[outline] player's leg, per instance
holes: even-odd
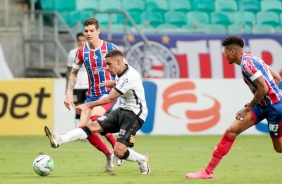
[[[114,149],[115,142],[116,144],[116,139],[113,134],[109,133],[108,133],[104,135],[105,137],[112,146]],[[106,113],[110,112],[111,108],[112,109],[116,102],[116,100],[107,104],[102,105],[101,107],[104,108],[105,111],[103,115]],[[93,118],[96,118],[97,119],[99,115],[100,114],[94,113],[96,114],[92,113],[91,119],[93,120]],[[101,114],[100,116],[102,116]]]
[[[112,160],[113,154],[113,150],[109,148],[98,133],[92,133],[91,135],[87,137],[87,140],[96,148],[100,151],[104,153],[107,159],[108,160]],[[91,126],[91,121],[93,122],[100,117],[105,114],[105,109],[100,106],[92,108],[92,111],[87,111],[90,113],[86,114],[83,111],[81,114],[81,120],[80,127],[83,127],[90,123]],[[114,163],[110,164],[113,165],[113,164]],[[93,115],[94,114],[96,115]]]
[[[272,141],[274,150],[279,153],[282,153],[282,137],[276,138],[272,137]]]
[[[280,102],[275,104],[268,110],[267,117],[269,132],[270,135],[272,140],[274,150],[279,153],[282,153],[282,102]]]
[[[245,118],[244,117],[244,122],[239,120],[235,119],[231,125],[225,132],[220,141],[215,148],[212,154],[212,157],[209,163],[206,167],[206,168],[196,173],[189,173],[185,176],[188,178],[199,178],[208,179],[213,178],[213,173],[219,163],[224,156],[228,153],[232,146],[237,136],[241,133],[255,124],[253,116],[254,115],[252,112],[248,112]]]
[[[100,108],[101,106],[103,109],[98,110],[92,111],[91,120],[94,121],[100,117],[102,113],[104,114],[108,112],[112,109],[116,102],[117,101],[113,101],[113,102],[96,107],[96,108]],[[104,133],[104,136],[112,146],[113,149],[116,143],[116,139],[114,135],[110,133],[106,133],[105,135]],[[124,164],[125,160],[121,159],[120,160],[117,156],[116,162],[118,166],[122,166]],[[105,112],[103,112],[103,110],[104,108]]]
[[[46,125],[44,128],[46,135],[49,139],[52,147],[57,148],[62,144],[70,142],[79,140],[86,139],[87,137],[92,135],[92,131],[88,128],[88,126],[83,126],[85,127],[75,129],[68,132],[66,134],[60,135],[56,132],[50,127]],[[91,125],[92,124],[98,124],[96,123],[92,123],[91,121],[91,123],[89,126],[91,126],[93,130],[93,133],[96,133],[102,131],[100,125],[97,125],[92,127]]]
[[[119,110],[119,115],[118,115],[120,128],[119,134],[117,140],[117,142],[114,148],[114,152],[117,157],[121,159],[124,159],[130,161],[134,161],[138,162],[141,174],[148,174],[150,173],[150,169],[148,163],[148,155],[146,154],[142,154],[138,153],[132,149],[128,148],[129,147],[133,147],[134,145],[135,137],[136,133],[141,127],[143,123],[143,121],[138,118],[132,111]]]
[[[73,90],[73,94],[74,102],[75,106],[77,106],[84,103],[86,99],[87,94],[86,96],[88,90],[86,89],[75,89]],[[74,110],[76,111],[75,122],[75,126],[78,127],[79,127],[81,120],[81,109],[77,108]]]

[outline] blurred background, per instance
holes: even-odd
[[[124,53],[128,63],[138,70],[144,79],[144,84],[148,100],[149,116],[141,132],[147,134],[218,134],[223,132],[235,111],[251,99],[251,94],[243,83],[239,67],[229,65],[224,56],[221,44],[222,40],[229,35],[236,34],[244,37],[247,51],[261,58],[282,76],[282,64],[281,60],[282,50],[282,0],[276,0],[0,0],[0,106],[0,126],[3,131],[0,135],[21,134],[36,134],[44,124],[49,124],[63,132],[76,126],[56,125],[57,121],[67,121],[62,118],[73,118],[62,106],[64,95],[68,52],[76,46],[76,33],[83,31],[83,23],[86,18],[95,17],[99,20],[101,32],[100,38],[115,43]],[[20,131],[14,133],[5,131],[10,126],[16,125],[23,122],[32,126],[36,122],[40,122],[38,130],[24,132]],[[254,128],[250,133],[267,133],[266,123],[262,123],[259,127]],[[183,101],[172,99],[169,105],[165,103],[167,98],[181,94],[185,95]],[[247,95],[237,96],[238,92],[231,90],[229,94],[222,92],[229,89],[236,89],[241,93]],[[193,116],[191,109],[199,112],[204,116]],[[190,99],[191,95],[195,95],[196,100]],[[168,94],[167,89],[175,89]],[[47,104],[43,99],[51,100]],[[231,98],[235,96],[240,99]]]

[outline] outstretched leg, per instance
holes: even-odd
[[[189,173],[185,176],[188,178],[197,179],[199,178],[204,179],[209,179],[213,178],[213,175],[214,171],[220,162],[223,157],[229,152],[237,136],[244,131],[254,125],[254,120],[253,120],[251,112],[248,112],[248,113],[244,119],[244,122],[240,120],[235,119],[231,126],[227,129],[222,138],[215,148],[213,152],[212,157],[206,168],[196,173]]]

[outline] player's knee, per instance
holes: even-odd
[[[226,129],[225,134],[226,134],[231,137],[237,137],[239,135],[238,131],[234,130],[234,128],[230,127]]]

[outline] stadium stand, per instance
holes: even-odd
[[[214,0],[196,0],[192,1],[193,3],[193,10],[195,11],[199,11],[210,12],[214,11]]]
[[[236,1],[234,0],[215,0],[215,11],[224,11],[233,12],[238,11],[238,6]]]
[[[144,1],[136,0],[121,0],[122,4],[122,10],[127,11],[129,13],[136,13],[141,14],[145,9],[145,5]]]
[[[275,32],[275,28],[271,25],[261,24],[257,24],[253,26],[252,33],[257,34],[274,34]]]
[[[224,12],[212,12],[210,16],[211,20],[211,23],[214,24],[220,24],[224,26],[228,26],[228,25],[232,24],[232,15],[230,13]]]
[[[225,33],[220,27],[224,26],[227,32],[236,32],[237,29],[241,33],[252,33],[253,27],[258,24],[254,29],[255,33],[260,34],[259,27],[264,27],[264,32],[270,29],[270,34],[273,34],[273,30],[268,28],[270,26],[261,26],[266,24],[270,25],[280,33],[280,28],[282,27],[282,23],[280,14],[282,13],[282,0],[176,0],[103,0],[70,0],[66,3],[62,0],[36,0],[40,3],[42,10],[53,10],[58,11],[65,21],[72,27],[76,26],[78,22],[82,22],[88,16],[93,16],[96,11],[126,11],[136,23],[137,26],[142,29],[150,28],[161,29],[160,32],[163,28],[172,29],[176,29],[183,28],[183,32],[194,33],[203,32],[196,29],[204,29],[205,26],[209,30],[215,29],[216,30],[211,32]],[[124,16],[111,14],[113,27],[121,27],[120,23],[130,27],[134,26],[129,21],[125,22]],[[100,21],[103,28],[108,22],[108,15],[97,15],[97,17]]]
[[[145,0],[146,7],[146,11],[157,12],[164,13],[168,11],[168,2],[165,0]]]
[[[263,0],[260,2],[261,6],[261,11],[273,11],[271,12],[281,13],[282,11],[282,2],[278,0]]]
[[[141,15],[141,21],[143,25],[148,26],[156,27],[159,26],[159,25],[164,23],[163,17],[162,13],[158,12],[143,12]]]
[[[270,25],[274,27],[278,25],[280,23],[278,15],[274,12],[258,12],[257,15],[257,23],[262,25],[267,24],[265,25]]]
[[[165,23],[175,25],[177,27],[181,27],[186,24],[186,14],[182,12],[177,12],[171,11],[166,13],[165,13],[164,17]]]
[[[94,11],[99,10],[98,1],[88,0],[76,0],[76,10],[80,10],[78,11],[85,10],[89,10]]]
[[[257,0],[240,0],[239,2],[238,0],[239,6],[239,11],[250,11],[256,13],[260,11],[261,10],[260,7],[260,2]]]
[[[99,0],[99,11],[119,11],[123,10],[121,8],[121,1],[117,0],[114,1],[110,0]]]
[[[199,11],[191,11],[193,12],[189,12],[186,14],[187,24],[191,24],[195,26],[196,26],[200,24],[208,24],[210,23],[210,19],[208,13]]]
[[[177,4],[175,1],[176,0],[168,0],[169,11],[174,11],[186,13],[192,10],[191,3],[189,0],[177,0]]]

